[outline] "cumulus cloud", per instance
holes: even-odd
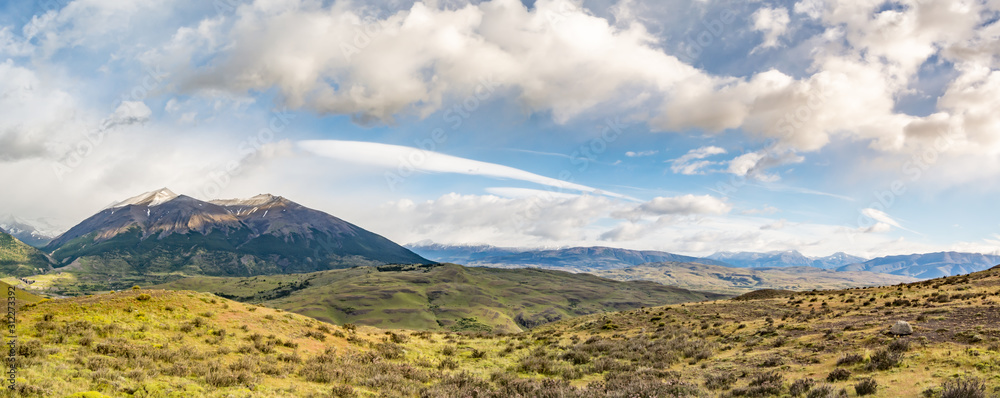
[[[687,175],[704,174],[703,168],[720,163],[716,162],[701,160],[710,156],[728,153],[725,149],[713,146],[708,146],[691,150],[685,155],[670,161],[672,164],[671,169],[674,173]]]
[[[766,7],[762,7],[755,12],[751,18],[753,23],[752,28],[756,31],[763,32],[764,38],[764,42],[756,49],[765,49],[775,47],[779,45],[779,40],[788,30],[788,25],[790,21],[788,10],[781,7],[774,8]]]
[[[826,30],[809,40],[815,46],[808,75],[797,77],[775,69],[753,72],[744,77],[711,75],[662,50],[637,13],[615,11],[614,23],[566,0],[538,0],[531,9],[514,0],[496,0],[471,3],[419,2],[381,17],[351,3],[292,0],[279,3],[259,0],[236,8],[231,18],[211,17],[179,30],[170,43],[148,53],[148,62],[170,65],[176,88],[187,93],[239,95],[274,89],[283,104],[324,114],[352,115],[359,123],[391,123],[402,115],[426,116],[443,110],[451,100],[504,98],[516,100],[526,111],[550,114],[559,124],[598,112],[627,114],[656,131],[700,130],[709,133],[738,128],[752,136],[773,141],[799,153],[819,150],[837,138],[869,142],[873,149],[891,153],[912,151],[905,129],[923,118],[899,111],[897,98],[911,92],[919,67],[936,55],[954,63],[966,79],[955,83],[952,95],[939,102],[943,118],[964,132],[968,152],[1000,151],[1000,145],[988,135],[991,117],[966,106],[961,87],[981,87],[1000,50],[991,39],[1000,27],[986,17],[998,6],[976,1],[960,7],[947,2],[901,1],[902,7],[882,10],[879,2],[801,0],[793,6],[795,13],[813,18]],[[763,7],[753,15],[751,28],[764,34],[763,48],[776,47],[789,30],[791,15],[784,7]],[[755,155],[747,155],[732,170],[754,170],[750,162]]]
[[[765,150],[745,153],[729,161],[727,171],[735,175],[765,182],[774,182],[781,178],[776,174],[770,174],[765,171],[771,168],[804,161],[804,157],[787,150],[778,150],[770,148]]]
[[[46,156],[55,140],[83,127],[77,117],[78,103],[70,94],[47,84],[32,70],[15,65],[11,59],[0,63],[0,99],[0,162],[18,160]]]
[[[477,243],[488,242],[503,242],[509,239],[532,239],[537,243],[587,239],[586,227],[606,214],[616,203],[608,198],[589,196],[565,197],[525,196],[517,198],[504,198],[492,195],[463,195],[452,193],[433,200],[418,202],[406,199],[392,202],[381,207],[379,211],[386,220],[393,220],[394,230],[406,225],[406,236],[397,238],[403,241],[415,241],[431,237],[437,241]]]
[[[698,196],[689,194],[675,197],[658,197],[640,204],[636,207],[628,210],[611,213],[615,217],[635,221],[648,216],[681,216],[704,215],[719,215],[728,213],[732,210],[732,206],[724,200],[710,195],[704,195]]]

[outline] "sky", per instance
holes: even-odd
[[[607,246],[706,255],[719,251],[797,250],[816,257],[841,251],[866,257],[949,250],[991,253],[1000,251],[1000,212],[996,211],[1000,157],[1000,0],[950,1],[812,0],[790,1],[643,0],[341,1],[291,0],[13,0],[0,6],[0,212],[64,231],[113,202],[162,187],[203,200],[273,193],[334,215],[401,243],[485,244],[525,247]]]

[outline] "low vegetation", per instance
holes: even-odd
[[[333,325],[286,311],[237,302],[206,293],[144,289],[26,304],[19,315],[18,396],[63,396],[91,392],[91,396],[325,397],[606,397],[942,397],[991,397],[998,392],[997,366],[1000,362],[1000,316],[1000,269],[976,274],[889,287],[765,295],[761,298],[690,303],[587,315],[543,325],[518,333],[387,330],[353,324]],[[912,335],[896,336],[888,331],[899,320],[911,323]]]

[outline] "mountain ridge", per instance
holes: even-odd
[[[732,266],[723,262],[715,260],[681,255],[667,252],[648,250],[633,250],[598,246],[592,247],[576,247],[557,249],[527,249],[503,248],[486,245],[456,246],[436,245],[408,245],[411,250],[439,262],[461,263],[468,266],[504,268],[540,268],[578,272],[586,272],[596,270],[619,269],[646,263],[661,262],[690,262],[723,266]]]
[[[96,272],[126,273],[175,272],[210,275],[235,275],[244,276],[283,273],[309,272],[363,265],[431,262],[381,236],[323,212],[311,209],[281,197],[266,194],[247,199],[234,199],[206,202],[184,195],[178,195],[164,188],[139,195],[111,205],[91,216],[56,238],[44,248],[62,267],[83,261],[75,269]]]

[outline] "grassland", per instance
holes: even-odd
[[[47,301],[24,307],[17,327],[22,343],[18,351],[19,376],[16,396],[58,396],[91,391],[109,396],[310,397],[664,397],[785,397],[789,396],[826,397],[978,397],[997,392],[1000,381],[1000,269],[975,274],[889,287],[813,292],[760,292],[735,299],[681,304],[582,316],[511,334],[385,330],[347,324],[336,327],[298,314],[223,299],[207,293],[143,290]],[[896,336],[887,332],[899,319],[913,325],[912,336]],[[965,393],[957,382],[967,381]]]
[[[26,276],[39,273],[50,268],[50,264],[48,260],[42,252],[18,240],[11,235],[4,232],[0,231],[0,274],[14,276]]]
[[[692,263],[667,262],[669,263],[652,263],[621,269],[603,270],[590,272],[595,275],[610,279],[627,281],[638,280],[651,281],[692,290],[738,295],[757,290],[770,289],[800,291],[842,289],[858,287],[881,286],[915,282],[919,279],[905,276],[867,272],[840,272],[809,267],[769,268],[738,268]]]
[[[354,323],[393,329],[516,332],[545,323],[576,316],[667,304],[722,298],[722,295],[689,291],[648,282],[617,282],[588,275],[549,270],[469,268],[447,263],[443,265],[362,267],[305,274],[262,276],[245,278],[191,277],[156,286],[160,288],[209,292],[239,301],[267,305],[337,324]]]

